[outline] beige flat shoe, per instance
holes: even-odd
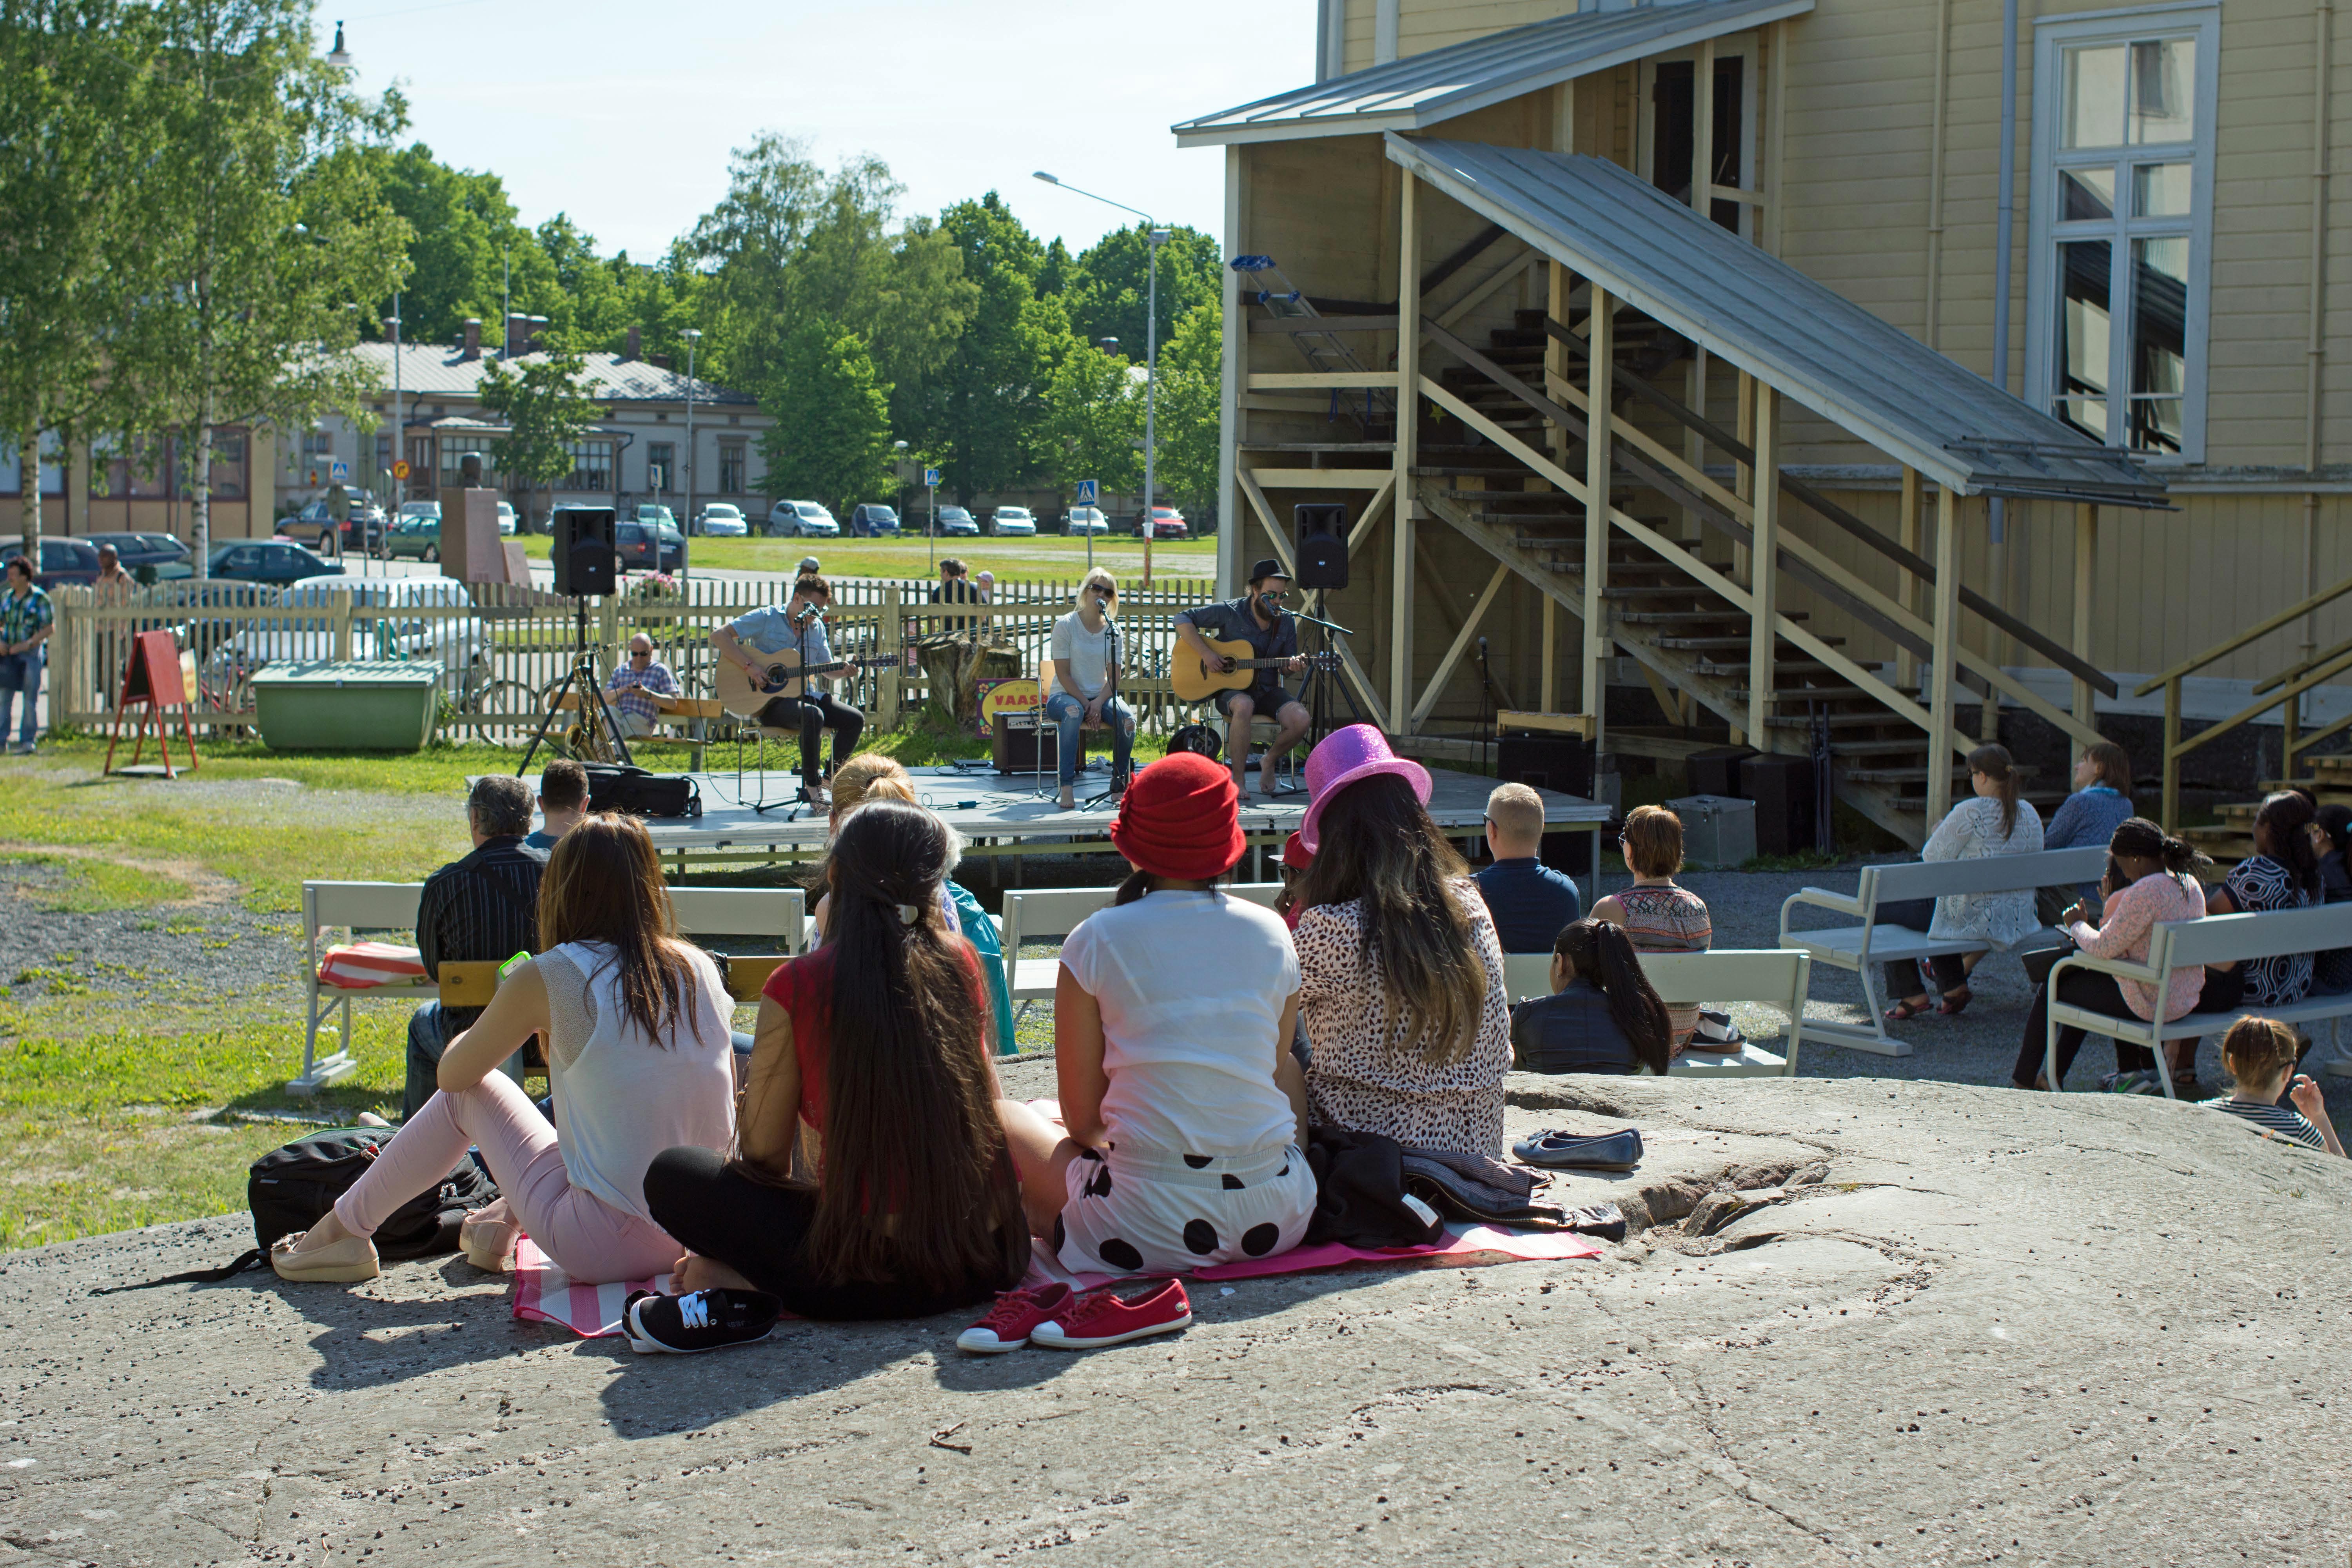
[[[460,1226],[460,1247],[468,1262],[481,1270],[493,1273],[512,1272],[521,1229],[503,1198],[469,1214]]]
[[[294,1249],[307,1232],[281,1238],[271,1247],[270,1259],[273,1269],[280,1278],[292,1282],[354,1283],[377,1278],[381,1272],[380,1260],[371,1239],[351,1236],[321,1248],[299,1253]]]

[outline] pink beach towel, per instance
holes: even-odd
[[[643,1289],[667,1293],[672,1278],[667,1272],[646,1279],[601,1284],[575,1282],[526,1236],[518,1244],[511,1313],[516,1319],[553,1323],[584,1338],[620,1336],[623,1306],[630,1294]]]

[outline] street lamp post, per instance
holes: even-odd
[[[693,521],[696,492],[696,450],[694,424],[695,373],[696,353],[702,331],[698,329],[684,329],[682,334],[688,342],[689,362],[686,394],[686,470],[687,479],[686,500],[687,516],[686,526],[690,529]]]
[[[1146,219],[1148,263],[1146,474],[1140,531],[1144,541],[1143,586],[1150,586],[1152,543],[1156,531],[1154,515],[1156,475],[1156,268],[1158,250],[1171,237],[1171,231],[1160,227],[1150,214],[1066,184],[1051,173],[1037,170],[1033,176],[1048,184],[1133,214]]]

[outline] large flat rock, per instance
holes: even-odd
[[[1318,1563],[1417,1557],[1486,1563],[2343,1563],[2352,1542],[2343,1444],[2352,1426],[2352,1164],[2259,1139],[2232,1120],[2167,1101],[1857,1080],[1699,1082],[1516,1079],[1512,1127],[1641,1125],[1651,1157],[1627,1179],[1579,1178],[1573,1195],[1614,1199],[1651,1227],[1595,1262],[1340,1272],[1202,1288],[1189,1333],[1108,1352],[964,1359],[951,1346],[961,1319],[859,1327],[795,1325],[764,1346],[698,1358],[648,1357],[509,1320],[505,1286],[454,1258],[400,1265],[366,1288],[284,1287],[271,1277],[92,1298],[88,1289],[226,1259],[250,1238],[241,1215],[11,1254],[1,1275],[0,1560],[110,1563],[508,1562],[996,1562],[1056,1547],[1055,1562]],[[1045,1092],[1039,1068],[1011,1074],[1016,1092]]]

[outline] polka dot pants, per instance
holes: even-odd
[[[1271,1256],[1297,1246],[1314,1212],[1318,1184],[1302,1152],[1295,1145],[1237,1157],[1171,1153],[1129,1143],[1100,1153],[1088,1150],[1066,1167],[1067,1200],[1055,1226],[1057,1260],[1069,1271],[1118,1274],[1181,1272],[1209,1265]]]

